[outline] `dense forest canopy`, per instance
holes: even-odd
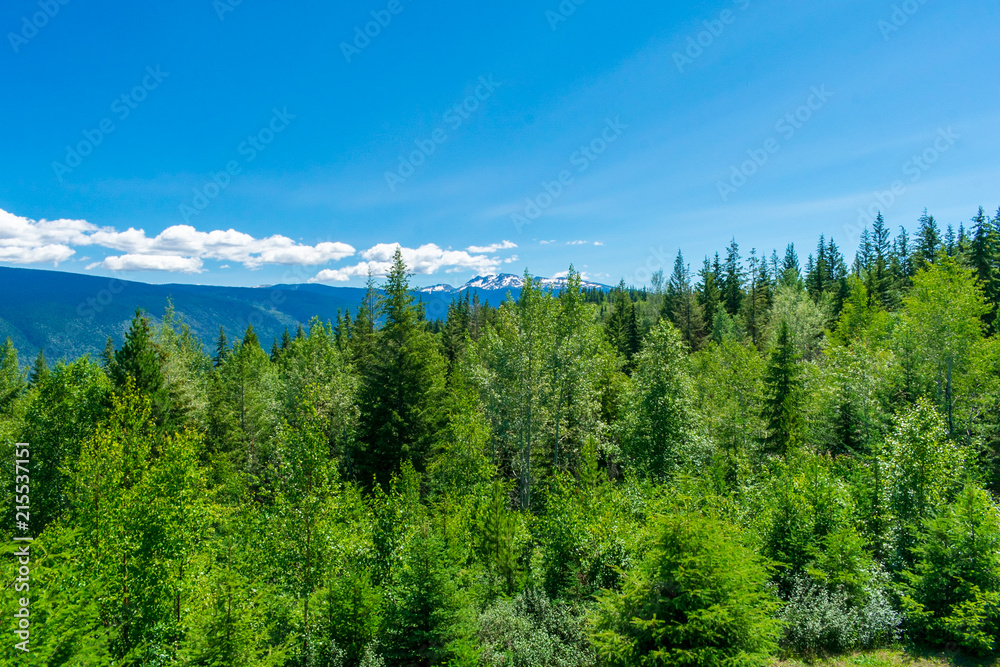
[[[908,641],[990,656],[1000,645],[1000,320],[1000,211],[992,219],[980,208],[968,227],[942,229],[926,212],[916,232],[892,234],[879,214],[850,263],[833,240],[822,237],[803,263],[792,244],[781,254],[741,250],[735,240],[693,270],[679,251],[671,274],[657,273],[650,288],[583,289],[572,267],[565,289],[544,290],[527,275],[521,295],[496,307],[457,297],[443,321],[429,321],[413,294],[399,251],[391,273],[353,310],[288,331],[266,351],[254,330],[220,331],[215,349],[206,350],[169,304],[159,324],[137,311],[124,342],[93,358],[23,364],[9,340],[0,355],[0,446],[11,471],[18,441],[31,445],[32,646],[24,665],[758,665],[781,653],[838,652]],[[14,525],[15,487],[5,482],[5,544]],[[14,581],[17,561],[6,558],[4,581]]]

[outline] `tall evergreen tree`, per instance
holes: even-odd
[[[925,209],[919,220],[919,228],[915,238],[916,242],[914,250],[914,264],[916,269],[925,268],[927,264],[934,263],[942,247],[941,235],[936,220]]]
[[[391,269],[378,300],[376,315],[383,324],[373,335],[371,352],[361,359],[362,384],[359,397],[360,417],[359,430],[361,449],[358,453],[358,477],[367,485],[373,478],[384,487],[404,461],[410,461],[418,471],[424,469],[426,453],[441,426],[445,363],[425,322],[420,321],[418,308],[409,287],[409,279],[401,251],[397,246]]]
[[[773,454],[784,455],[799,442],[803,428],[803,420],[800,410],[800,395],[801,382],[799,366],[799,358],[787,322],[782,320],[775,348],[772,350],[765,380],[767,394],[762,416],[767,424],[766,450]]]
[[[714,267],[709,261],[707,255],[704,260],[702,269],[699,273],[698,302],[701,306],[707,335],[712,335],[712,327],[715,317],[721,306],[721,293],[719,288],[720,278],[718,267],[718,254],[716,253]]]
[[[1000,245],[1000,231],[997,226],[997,221],[988,218],[981,206],[976,216],[972,219],[973,225],[969,260],[984,291],[985,295],[991,306],[990,312],[983,318],[986,325],[992,327],[997,315],[997,305],[1000,300]]]
[[[150,399],[152,414],[158,423],[163,424],[171,408],[169,394],[163,376],[164,353],[154,340],[149,318],[141,309],[137,309],[124,340],[122,347],[115,352],[112,380],[118,389],[124,389],[131,379],[137,391]]]
[[[748,261],[748,272],[749,281],[748,290],[743,301],[742,308],[747,331],[754,345],[760,344],[762,334],[767,318],[767,313],[770,308],[772,291],[766,261],[757,257],[756,249],[751,249]]]
[[[675,325],[680,332],[683,339],[692,350],[698,350],[705,335],[704,316],[702,306],[698,301],[691,284],[690,269],[684,262],[682,254],[678,251],[673,274],[671,278],[669,292],[673,295],[670,299],[672,310],[669,314],[669,318]]]
[[[738,246],[734,237],[727,250],[727,254],[723,269],[723,277],[721,287],[723,304],[727,312],[734,317],[739,314],[742,303],[743,295],[744,275]]]
[[[32,386],[37,386],[47,378],[49,374],[49,367],[44,355],[44,350],[40,349],[38,354],[35,359],[30,374],[29,381]]]
[[[223,364],[230,353],[229,343],[225,333],[224,328],[220,325],[219,334],[216,343],[216,350],[215,355],[213,358],[213,364],[216,368]]]
[[[785,254],[780,269],[780,274],[775,272],[775,277],[779,279],[782,285],[789,286],[800,286],[802,283],[801,273],[798,255],[795,250],[794,243],[789,243],[786,248]]]

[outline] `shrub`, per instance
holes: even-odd
[[[654,539],[643,560],[628,576],[621,592],[604,591],[592,621],[593,642],[604,665],[684,665],[740,667],[766,664],[776,647],[781,623],[772,617],[778,602],[766,588],[770,568],[758,555],[740,543],[740,537],[735,528],[716,519],[698,514],[680,514],[661,517],[655,526]]]
[[[594,653],[588,642],[584,627],[584,615],[574,606],[550,601],[542,590],[531,588],[524,591],[513,599],[500,599],[483,611],[479,618],[478,633],[481,651],[480,662],[485,665],[502,665],[506,667],[534,667],[541,665],[552,667],[580,667],[594,664]]]
[[[791,596],[778,615],[785,624],[784,644],[799,653],[811,654],[869,648],[890,643],[897,639],[901,617],[893,607],[882,576],[881,585],[874,583],[867,588],[864,603],[860,605],[853,602],[848,591],[842,586],[830,587],[806,575],[797,575],[793,580]]]

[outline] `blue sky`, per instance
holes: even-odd
[[[882,208],[890,225],[913,227],[924,206],[943,224],[967,222],[980,204],[994,213],[1000,203],[1000,57],[995,32],[1000,10],[996,2],[884,1],[821,3],[746,0],[681,3],[580,0],[490,3],[414,0],[278,3],[199,0],[163,5],[73,0],[10,0],[0,10],[4,137],[0,165],[0,263],[166,282],[244,285],[312,281],[359,286],[369,267],[378,273],[398,242],[416,271],[415,284],[461,283],[478,273],[507,272],[554,276],[572,263],[594,281],[647,283],[650,270],[670,268],[678,247],[694,266],[735,236],[744,251],[797,245],[803,261],[820,233],[832,236],[853,257],[862,210]]]

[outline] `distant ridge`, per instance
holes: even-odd
[[[316,316],[325,321],[335,321],[338,310],[356,311],[366,291],[357,287],[337,287],[321,284],[292,284],[251,287],[226,287],[177,284],[155,285],[134,281],[47,270],[0,267],[0,342],[10,336],[24,363],[31,361],[41,348],[49,360],[100,354],[109,335],[119,346],[137,306],[159,320],[169,302],[207,348],[211,349],[222,325],[230,340],[240,337],[251,323],[265,348],[287,328],[292,331]],[[460,287],[440,285],[416,289],[413,294],[424,304],[427,319],[443,319],[453,299],[471,290],[483,301],[497,306],[509,295],[517,299],[524,280],[512,274],[477,276]],[[555,289],[565,286],[565,279],[540,279],[541,285]],[[593,283],[584,283],[584,287],[607,288]]]
[[[472,289],[484,291],[492,291],[519,290],[523,288],[524,282],[522,277],[514,274],[502,273],[483,276],[477,276],[460,287],[454,287],[448,284],[439,284],[417,289],[419,293],[437,294],[442,293],[459,293]],[[566,278],[537,278],[543,287],[559,289],[566,286],[567,282]],[[583,281],[580,286],[587,289],[610,289],[609,286],[591,282]]]

